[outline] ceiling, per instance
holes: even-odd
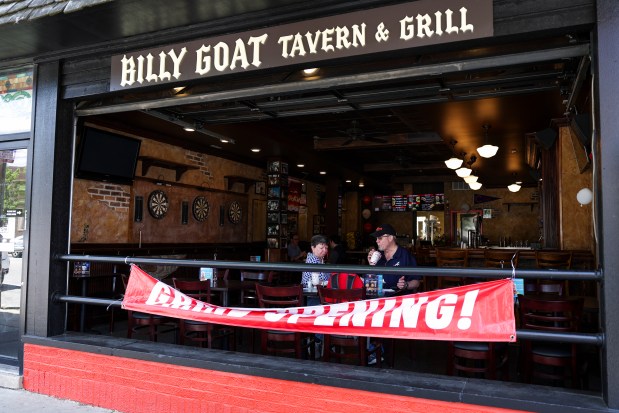
[[[90,115],[88,119],[203,152],[263,167],[269,158],[278,157],[290,162],[290,175],[322,182],[330,176],[340,180],[345,188],[355,189],[360,180],[385,192],[403,190],[403,185],[462,180],[443,163],[453,155],[464,158],[485,187],[504,187],[518,180],[531,187],[537,185],[537,176],[526,163],[527,141],[534,142],[536,133],[549,127],[554,119],[564,118],[582,84],[582,72],[586,72],[586,44],[564,36],[532,44],[504,45],[460,51],[360,61],[354,64],[325,66],[312,76],[304,76],[300,69],[184,86],[183,90],[125,94],[80,104],[78,113]],[[480,157],[475,150],[487,140],[501,149],[491,160]],[[181,126],[193,126],[197,132],[185,132]],[[260,153],[251,152],[250,148],[260,148]],[[483,125],[489,125],[486,139]],[[230,139],[230,143],[221,143],[222,138]]]
[[[588,71],[588,29],[586,25],[589,9],[564,8],[572,23],[568,36],[560,26],[539,32],[525,24],[545,7],[523,6],[522,15],[510,21],[513,11],[496,1],[497,34],[491,39],[431,47],[347,59],[343,62],[325,62],[316,76],[304,77],[297,66],[281,71],[256,71],[247,75],[239,74],[186,85],[179,94],[165,89],[119,93],[78,103],[78,113],[88,119],[184,147],[262,167],[274,156],[289,160],[291,175],[324,183],[325,176],[351,180],[353,189],[360,179],[384,192],[401,190],[402,185],[459,180],[442,162],[454,154],[475,161],[471,166],[485,187],[503,187],[517,180],[532,187],[538,184],[526,161],[527,142],[534,142],[535,133],[549,127],[551,122],[572,111],[581,91],[589,91],[580,74]],[[0,34],[11,41],[0,45],[0,62],[30,62],[33,57],[43,61],[90,52],[104,54],[112,42],[156,43],[161,36],[169,35],[176,39],[193,38],[206,31],[209,35],[287,21],[295,16],[304,19],[399,2],[394,0],[368,0],[352,2],[315,1],[311,10],[299,0],[214,0],[210,2],[151,0],[147,9],[141,0],[106,1],[94,6],[43,14],[44,4],[28,3],[0,23]],[[479,158],[475,149],[484,142],[483,125],[489,125],[488,140],[501,148],[493,159]],[[200,125],[198,132],[186,133],[179,125]],[[222,144],[220,137],[231,138],[235,143]],[[57,2],[60,7],[73,7],[70,2]],[[260,153],[250,152],[251,147],[261,147]]]

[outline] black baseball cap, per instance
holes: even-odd
[[[395,230],[391,225],[387,224],[383,224],[383,225],[378,226],[374,232],[370,234],[373,237],[377,238],[384,235],[391,235],[395,236],[396,235],[396,231]]]

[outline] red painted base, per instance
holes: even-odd
[[[128,413],[177,412],[282,412],[301,411],[305,413],[342,412],[354,413],[384,411],[408,413],[493,412],[509,412],[514,410],[500,409],[355,390],[207,370],[41,346],[26,344],[24,350],[24,388],[30,391]]]

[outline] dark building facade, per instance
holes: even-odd
[[[614,210],[619,203],[616,173],[619,156],[617,102],[619,85],[614,74],[619,52],[616,44],[619,9],[613,0],[525,1],[412,1],[315,1],[311,6],[301,1],[129,1],[83,1],[75,11],[75,2],[12,2],[0,7],[0,33],[6,41],[0,48],[0,70],[32,66],[34,83],[32,133],[10,135],[0,143],[0,150],[20,148],[28,149],[26,209],[28,220],[22,273],[21,324],[23,344],[17,358],[25,389],[124,411],[173,410],[184,404],[194,411],[216,410],[223,405],[233,411],[335,410],[345,411],[386,408],[405,411],[441,411],[446,408],[464,411],[496,411],[502,408],[527,411],[619,411],[619,321],[616,240],[617,217]],[[599,280],[601,333],[591,337],[600,347],[602,392],[594,394],[510,383],[469,380],[378,370],[347,370],[300,361],[224,352],[199,351],[116,338],[66,332],[67,306],[54,298],[67,292],[67,260],[60,257],[70,253],[70,235],[73,173],[77,124],[90,116],[136,109],[146,110],[171,104],[165,90],[178,85],[180,73],[191,73],[183,81],[203,88],[207,100],[237,99],[239,94],[258,96],[265,87],[274,92],[290,92],[295,86],[268,79],[283,68],[299,69],[312,64],[346,68],[313,88],[328,87],[329,82],[380,82],[385,73],[410,78],[428,76],[431,70],[457,71],[460,63],[487,67],[508,65],[556,59],[564,56],[589,58],[591,75],[592,153],[595,236],[599,269],[584,274]],[[444,12],[448,9],[459,10],[461,40],[445,41],[413,27],[425,21],[410,20],[410,31],[400,22],[401,37],[416,35],[419,42],[362,50],[362,27],[353,20],[358,16],[369,22],[375,11],[392,7],[399,13],[431,7],[445,30],[452,29]],[[311,38],[295,34],[305,21],[329,22],[341,15],[348,32],[320,33]],[[432,67],[417,72],[397,61],[415,55],[445,54]],[[389,37],[378,21],[371,24],[371,36]],[[267,47],[266,37],[282,36],[273,51]],[[336,54],[321,56],[316,38],[326,39],[321,47]],[[468,7],[468,23],[478,28],[467,30],[463,3]],[[181,59],[183,47],[194,60]],[[560,45],[555,38],[576,39]],[[385,67],[375,64],[377,59],[385,60]]]

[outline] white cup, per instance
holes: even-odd
[[[316,286],[320,284],[320,273],[314,272],[312,273],[311,274],[311,281],[314,286]]]
[[[381,253],[378,251],[374,251],[371,256],[370,259],[370,265],[374,265],[379,261],[381,257]]]

